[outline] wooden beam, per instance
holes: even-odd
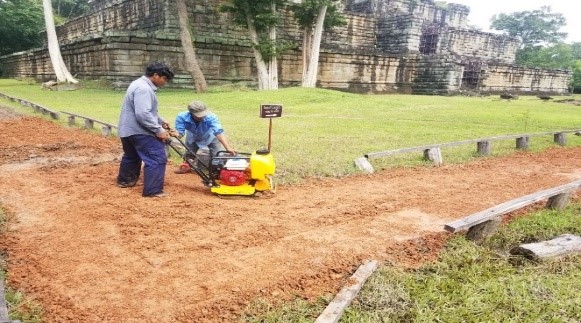
[[[534,203],[551,197],[563,193],[571,192],[581,187],[581,180],[576,181],[549,189],[541,191],[515,199],[509,201],[498,205],[480,212],[475,213],[464,218],[455,221],[445,225],[445,230],[453,233],[470,228],[471,227],[489,220],[493,218],[521,208]]]
[[[478,139],[474,139],[459,141],[445,143],[411,147],[370,153],[364,155],[365,158],[371,159],[403,153],[418,151],[424,151],[428,149],[450,147],[474,143],[489,141],[493,141],[517,138],[517,148],[519,148],[518,140],[522,141],[522,146],[526,141],[526,146],[528,149],[529,137],[535,136],[554,135],[555,142],[559,143],[557,139],[564,136],[564,134],[569,133],[581,134],[581,130],[577,129],[572,130],[566,130],[555,132],[547,132],[528,134],[522,134],[498,136]]]
[[[581,237],[570,234],[564,234],[551,240],[537,243],[523,244],[518,247],[514,248],[509,252],[512,254],[517,254],[525,256],[532,259],[539,260],[558,257],[570,254],[581,252]]]
[[[315,323],[334,323],[338,322],[342,314],[356,296],[369,276],[378,268],[379,264],[375,259],[360,266],[348,281],[348,286],[346,286],[340,291],[326,308],[320,316],[316,319]]]
[[[8,311],[6,304],[5,298],[4,277],[0,277],[0,323],[9,322],[10,322]]]

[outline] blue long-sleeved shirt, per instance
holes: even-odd
[[[216,136],[224,132],[224,130],[217,116],[212,113],[205,116],[200,122],[196,122],[188,111],[177,114],[175,122],[175,129],[183,136],[186,130],[192,134],[186,137],[186,144],[191,146],[193,142],[199,147],[206,147],[216,139]]]
[[[146,76],[142,76],[130,84],[128,88],[122,105],[118,127],[118,133],[119,137],[127,137],[132,135],[141,134],[154,136],[159,133],[164,131],[162,127],[163,121],[158,114],[158,102],[155,91],[158,89]]]

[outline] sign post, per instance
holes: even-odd
[[[262,104],[260,107],[260,117],[263,118],[269,118],[269,133],[268,148],[266,148],[270,151],[271,150],[272,132],[272,118],[277,118],[282,116],[282,105],[276,104]]]

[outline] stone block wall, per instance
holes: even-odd
[[[441,33],[438,48],[438,54],[446,54],[448,53],[462,57],[472,57],[479,58],[483,60],[492,60],[505,63],[511,63],[515,61],[516,52],[519,46],[518,40],[506,36],[470,30],[451,28],[445,28]]]
[[[449,5],[447,13],[433,7],[430,1],[384,0],[368,1],[350,2],[374,10],[381,6],[398,9],[399,17],[346,12],[348,24],[323,35],[319,68],[318,86],[356,92],[384,92],[443,94],[461,91],[463,74],[466,58],[474,57],[485,62],[480,82],[482,91],[504,92],[512,88],[516,91],[565,92],[570,75],[567,71],[533,70],[507,65],[514,56],[515,43],[496,35],[440,26],[440,22],[461,24],[467,13],[466,7]],[[90,13],[58,28],[63,58],[72,74],[81,79],[105,79],[125,84],[142,75],[145,66],[152,61],[164,61],[170,64],[176,73],[172,86],[192,87],[192,80],[186,71],[178,30],[177,11],[172,0],[95,0]],[[186,0],[195,36],[196,54],[208,83],[242,82],[253,84],[256,80],[254,59],[246,31],[231,24],[228,18],[217,12],[218,4],[226,0]],[[29,76],[45,81],[54,78],[46,47],[0,57],[6,76]],[[300,85],[302,69],[301,38],[299,27],[289,18],[284,21],[278,32],[278,38],[296,42],[297,48],[287,50],[279,60],[279,78],[281,86]],[[434,54],[424,55],[419,54],[420,41],[425,25],[434,23],[424,17],[430,17],[439,21],[435,24],[442,32],[438,36],[438,49]],[[413,15],[403,9],[412,8],[411,1],[416,4]]]
[[[420,41],[421,29],[423,22],[423,20],[410,14],[399,16],[382,18],[378,19],[377,28],[377,48],[387,54],[395,54],[418,53]]]
[[[347,0],[345,7],[347,12],[356,12],[370,14],[380,18],[411,15],[415,17],[431,22],[454,27],[465,27],[467,23],[467,17],[470,11],[468,7],[460,4],[437,4],[431,0]]]
[[[461,85],[462,69],[461,65],[456,61],[452,59],[447,55],[431,55],[429,56],[421,56],[417,58],[414,71],[412,88],[413,93],[424,94],[448,94],[458,91]]]
[[[493,93],[511,92],[516,93],[543,94],[548,93],[564,94],[568,93],[568,81],[572,72],[565,70],[532,69],[506,64],[499,64],[495,65],[488,65],[488,67],[482,81],[482,87],[486,92]]]

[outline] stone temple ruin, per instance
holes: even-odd
[[[568,84],[571,78],[571,71],[528,68],[514,65],[515,54],[519,44],[517,40],[501,35],[467,29],[468,6],[456,4],[442,4],[429,0],[343,0],[341,8],[347,18],[347,25],[324,34],[321,49],[318,82],[318,87],[356,92],[440,94],[473,93],[500,93],[561,94],[568,93]],[[63,57],[72,74],[81,79],[106,79],[121,87],[142,74],[147,62],[166,61],[177,71],[173,86],[192,86],[192,82],[186,70],[179,35],[177,11],[173,0],[92,0],[89,13],[56,28]],[[220,84],[234,82],[252,83],[256,81],[254,60],[246,31],[232,24],[226,16],[218,12],[218,5],[226,0],[186,0],[195,38],[196,55],[209,84]],[[12,54],[0,58],[5,77],[32,77],[42,80],[54,79],[46,46],[45,47]],[[279,82],[281,86],[299,85],[301,78],[301,41],[298,26],[288,17],[279,29],[277,37],[296,43],[298,48],[285,51],[279,61]]]

